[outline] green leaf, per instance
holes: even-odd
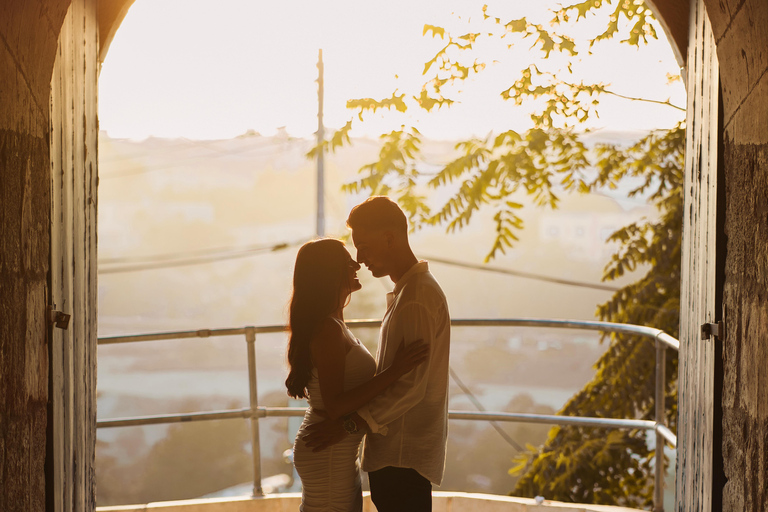
[[[431,32],[433,38],[438,36],[442,39],[446,38],[445,37],[445,28],[433,25],[425,24],[423,28],[423,35],[427,35],[427,33]]]
[[[358,117],[362,122],[363,120],[362,112],[369,111],[375,112],[380,109],[394,109],[400,112],[407,112],[407,106],[404,101],[405,94],[398,95],[395,91],[391,97],[380,100],[376,100],[371,98],[364,98],[348,100],[346,105],[348,109],[359,109]]]
[[[520,19],[512,20],[505,24],[505,28],[510,32],[526,32],[528,28],[528,23],[525,17]]]

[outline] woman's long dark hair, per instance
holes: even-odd
[[[311,358],[310,342],[321,322],[338,308],[342,285],[349,279],[349,255],[343,243],[338,239],[325,238],[305,243],[298,251],[294,268],[293,291],[289,308],[289,320],[290,336],[288,348],[288,362],[290,370],[285,383],[289,396],[296,398],[307,398],[306,388],[311,376],[313,366]]]

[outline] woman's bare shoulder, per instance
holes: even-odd
[[[312,347],[319,346],[325,347],[332,345],[341,344],[344,340],[344,332],[340,322],[330,317],[326,317],[319,324],[311,340]]]

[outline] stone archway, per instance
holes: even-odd
[[[0,507],[4,510],[44,511],[45,507],[46,404],[48,399],[47,308],[53,296],[48,282],[51,228],[50,207],[50,114],[48,103],[59,36],[71,0],[6,1],[0,9],[0,86],[2,106],[0,113],[0,306],[0,461],[3,483],[0,493]],[[768,261],[768,129],[768,4],[763,0],[704,0],[710,19],[721,70],[723,123],[720,137],[723,141],[722,165],[726,179],[724,229],[727,236],[722,305],[725,328],[722,399],[723,419],[720,441],[723,445],[726,482],[722,500],[723,510],[760,510],[768,500],[768,439],[768,376],[763,369],[768,361],[768,346],[760,341],[768,335]],[[681,54],[686,54],[688,11],[688,0],[655,0],[655,7]],[[132,0],[97,0],[102,53]],[[92,509],[92,499],[85,497],[82,510]]]

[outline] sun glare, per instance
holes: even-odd
[[[322,47],[325,71],[324,125],[337,129],[354,115],[345,108],[347,99],[365,97],[382,99],[397,91],[417,92],[422,79],[423,66],[446,41],[422,35],[424,24],[447,26],[465,22],[470,15],[480,18],[483,2],[460,0],[423,1],[395,0],[383,2],[330,1],[255,2],[251,0],[136,0],[116,34],[100,76],[100,124],[112,137],[143,138],[148,136],[211,139],[230,138],[251,130],[270,136],[282,127],[293,136],[310,137],[317,128],[317,53]],[[527,123],[527,112],[499,100],[499,92],[507,88],[515,73],[513,67],[492,70],[474,84],[468,84],[462,103],[440,114],[409,119],[432,138],[453,138],[521,127]],[[660,78],[677,71],[671,51],[663,39],[652,43],[652,51],[639,51],[631,69],[621,70],[628,60],[614,53],[628,50],[617,47],[605,49],[607,61],[615,73],[611,81],[633,93],[666,99],[672,95],[684,103],[682,85],[670,88]],[[603,109],[602,124],[630,124],[639,129],[670,125],[669,113],[644,107],[627,114],[626,105]],[[373,136],[382,131],[399,127],[402,118],[386,121],[383,116],[373,116],[355,134]],[[510,17],[527,15],[551,2],[511,2],[497,7]],[[515,48],[524,55],[527,47]]]

